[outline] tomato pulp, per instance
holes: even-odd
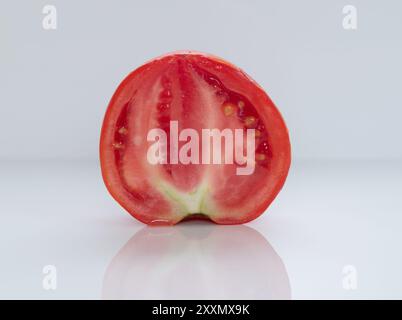
[[[262,214],[274,199],[284,184],[290,165],[290,145],[288,132],[282,116],[262,88],[239,68],[217,57],[201,53],[185,51],[168,54],[152,60],[129,74],[118,87],[109,104],[103,123],[100,142],[100,155],[102,174],[107,188],[116,201],[122,205],[132,216],[147,224],[175,224],[183,220],[194,218],[205,218],[219,224],[236,224],[248,222]]]

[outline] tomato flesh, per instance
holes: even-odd
[[[220,224],[234,224],[248,222],[263,213],[282,188],[290,166],[290,146],[288,132],[279,112],[264,91],[250,77],[233,65],[214,56],[193,52],[177,52],[154,59],[131,73],[119,86],[108,107],[103,123],[100,145],[100,155],[103,178],[110,193],[130,214],[144,223],[153,224],[172,224],[192,218],[206,218]],[[245,132],[252,128],[255,133],[253,170],[251,174],[237,174],[245,164],[235,161],[227,163],[204,162],[203,153],[204,140],[199,139],[196,149],[186,150],[187,143],[195,136],[177,140],[179,134],[189,127],[202,138],[204,129],[213,129]],[[147,135],[154,127],[163,130],[167,135],[165,161],[150,163],[149,157],[150,142]],[[178,159],[179,155],[191,158],[191,162],[184,163]],[[198,149],[198,158],[194,155]],[[242,145],[247,144],[245,139]]]

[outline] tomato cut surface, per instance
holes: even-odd
[[[205,218],[220,224],[237,224],[252,220],[264,212],[283,186],[290,166],[290,146],[288,132],[280,113],[260,86],[237,67],[214,56],[193,52],[177,52],[154,59],[132,72],[120,85],[111,100],[104,119],[101,135],[100,154],[102,173],[106,185],[110,193],[131,215],[148,224],[174,224],[180,221],[193,218]]]

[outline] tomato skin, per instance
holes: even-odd
[[[236,224],[245,223],[255,219],[264,212],[280,191],[286,179],[291,161],[291,154],[289,136],[284,120],[271,100],[261,87],[239,68],[217,57],[207,54],[191,51],[181,51],[164,55],[152,60],[130,73],[118,87],[109,104],[103,122],[100,141],[100,160],[103,179],[108,190],[114,199],[134,217],[144,223],[154,225],[173,225],[185,219],[198,218],[205,218],[219,224]],[[128,177],[147,175],[138,161],[131,161],[128,169],[137,174],[128,174],[123,165],[119,164],[119,153],[111,146],[116,145],[115,139],[120,136],[116,131],[125,105],[130,102],[138,91],[143,92],[151,91],[150,87],[140,87],[144,83],[152,84],[159,75],[163,73],[169,63],[177,63],[179,67],[182,59],[196,65],[202,65],[203,72],[207,73],[211,72],[237,93],[249,100],[261,122],[268,132],[267,141],[269,152],[269,165],[259,179],[254,180],[262,186],[257,190],[267,190],[263,197],[248,200],[253,205],[238,206],[244,200],[241,193],[236,197],[227,197],[227,189],[216,187],[221,183],[212,177],[208,188],[215,189],[209,197],[210,201],[214,203],[207,214],[203,212],[193,212],[189,215],[177,214],[172,205],[172,199],[167,198],[162,190],[156,189],[153,180],[136,181],[136,187],[140,186],[140,193],[130,188],[130,184],[123,181]],[[187,181],[186,176],[193,175],[197,176],[197,169],[182,168],[176,172],[182,176],[175,181],[177,189],[188,193],[193,185]],[[188,88],[192,87],[191,81],[185,77],[184,72],[178,75],[181,80],[181,84]],[[232,177],[232,191],[237,192],[236,183],[245,181],[238,177]],[[196,97],[197,90],[193,88],[187,90],[185,95]],[[198,102],[190,101],[194,105],[188,108],[193,113],[198,111],[193,106]],[[143,110],[149,107],[145,105],[136,110]],[[138,152],[131,151],[135,160]],[[248,188],[244,187],[242,191],[246,194]],[[145,114],[150,111],[140,111]],[[199,179],[203,174],[201,169]],[[183,99],[182,105],[186,104]]]

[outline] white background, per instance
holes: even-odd
[[[189,248],[175,247],[176,239],[189,239],[174,228],[171,235],[162,235],[163,242],[172,240],[175,254],[158,253],[171,258],[162,260],[154,271],[131,261],[148,261],[150,253],[136,248],[132,257],[119,259],[118,251],[143,225],[128,216],[107,194],[100,176],[98,161],[99,132],[105,109],[116,87],[128,73],[149,59],[170,51],[188,49],[212,53],[238,65],[265,88],[284,116],[291,135],[293,158],[292,170],[283,191],[265,215],[248,225],[270,242],[284,265],[291,289],[287,292],[287,281],[281,283],[288,298],[402,298],[401,219],[402,138],[401,55],[402,5],[397,1],[255,1],[228,0],[184,1],[6,1],[0,3],[0,227],[1,247],[0,298],[37,298],[185,297],[225,298],[278,297],[269,285],[259,288],[250,278],[247,266],[227,271],[234,279],[242,279],[241,287],[249,290],[231,290],[230,283],[218,281],[222,276],[215,268],[216,253],[200,249],[201,239]],[[113,256],[131,271],[127,279],[113,280],[118,283],[137,283],[139,279],[158,279],[127,288],[104,292]],[[58,269],[58,289],[47,291],[42,288],[42,268],[50,263]],[[58,29],[45,31],[42,27],[42,10],[45,4],[55,5],[58,13]],[[358,30],[344,30],[342,8],[349,4],[357,6]],[[192,270],[187,276],[191,279],[203,277],[206,288],[197,293],[189,287],[189,279],[174,267],[188,260],[194,262],[187,270]],[[357,290],[344,290],[342,268],[351,264],[357,269],[358,281]],[[209,246],[229,246],[218,238],[205,236]],[[191,224],[185,226],[196,233],[199,228],[215,230],[214,226]],[[273,256],[256,252],[256,261],[269,261]],[[262,280],[271,271],[254,270]],[[219,262],[223,269],[233,257]],[[239,249],[238,262],[246,259]],[[228,228],[215,231],[224,236]]]
[[[107,104],[119,82],[131,71],[150,59],[170,51],[189,49],[207,52],[220,56],[242,68],[264,87],[285,117],[291,134],[294,158],[382,158],[402,156],[399,139],[402,135],[402,127],[400,123],[402,98],[400,93],[402,44],[400,39],[402,7],[398,1],[354,1],[358,14],[358,30],[346,31],[342,26],[344,1],[229,1],[216,0],[196,1],[150,1],[2,1],[0,13],[1,20],[0,81],[2,90],[0,116],[0,156],[9,158],[46,157],[97,158],[97,148],[101,123]],[[45,4],[54,4],[58,10],[58,30],[45,32],[42,27],[42,9]]]

